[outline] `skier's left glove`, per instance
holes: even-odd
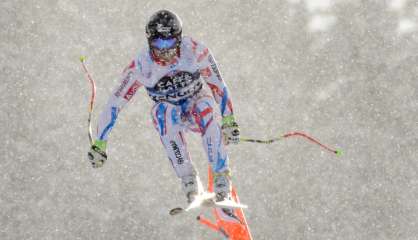
[[[239,127],[235,120],[233,115],[229,115],[231,116],[226,116],[222,118],[222,131],[225,143],[227,144],[231,143],[235,144],[239,143],[240,132]]]
[[[92,145],[90,150],[88,153],[88,158],[91,163],[93,168],[97,168],[102,167],[107,159],[106,148],[107,142],[105,141],[100,140],[96,140],[93,145]]]

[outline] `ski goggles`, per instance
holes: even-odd
[[[152,40],[150,44],[152,48],[155,48],[159,50],[170,49],[175,48],[177,44],[177,39],[175,38],[164,39],[160,38],[155,38],[157,39]]]

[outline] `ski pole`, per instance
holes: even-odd
[[[318,145],[324,149],[337,155],[337,156],[341,156],[342,155],[342,151],[338,149],[333,149],[323,144],[317,140],[303,132],[289,132],[279,137],[266,140],[255,139],[243,137],[240,137],[240,141],[243,142],[248,142],[265,144],[269,144],[289,137],[298,136],[302,137],[307,140]]]
[[[91,118],[94,106],[94,104],[96,93],[96,85],[94,80],[91,76],[85,64],[85,60],[86,58],[85,56],[81,56],[80,59],[80,61],[88,79],[92,87],[91,90],[91,94],[89,108],[88,127],[88,134],[91,145],[93,145],[93,141],[91,125]]]

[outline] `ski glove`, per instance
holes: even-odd
[[[91,163],[93,168],[97,168],[102,167],[106,160],[107,160],[106,147],[106,141],[98,140],[97,139],[93,145],[92,145],[90,150],[88,153],[88,158]]]
[[[222,127],[221,127],[225,144],[229,145],[228,144],[230,143],[237,144],[239,141],[240,132],[238,124],[235,121],[234,116],[230,115],[231,116],[226,116],[222,118]]]

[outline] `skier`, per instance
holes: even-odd
[[[148,94],[155,103],[151,110],[153,122],[170,161],[177,175],[181,180],[182,188],[190,204],[194,198],[198,193],[198,177],[189,154],[184,136],[185,131],[190,130],[201,134],[203,144],[209,163],[214,174],[214,191],[216,195],[216,202],[231,198],[231,183],[228,156],[226,152],[225,145],[239,142],[239,128],[234,118],[231,97],[214,59],[207,47],[191,38],[182,35],[182,22],[176,14],[167,10],[160,10],[153,14],[146,25],[147,45],[123,72],[119,86],[113,92],[99,118],[97,129],[97,137],[88,154],[90,162],[94,168],[102,167],[107,159],[106,149],[109,134],[114,125],[121,110],[141,86],[144,86]],[[217,103],[222,117],[221,127],[217,121],[214,113]],[[234,217],[232,209],[225,208],[221,211],[227,216]],[[205,83],[212,92],[212,97],[204,87]]]

